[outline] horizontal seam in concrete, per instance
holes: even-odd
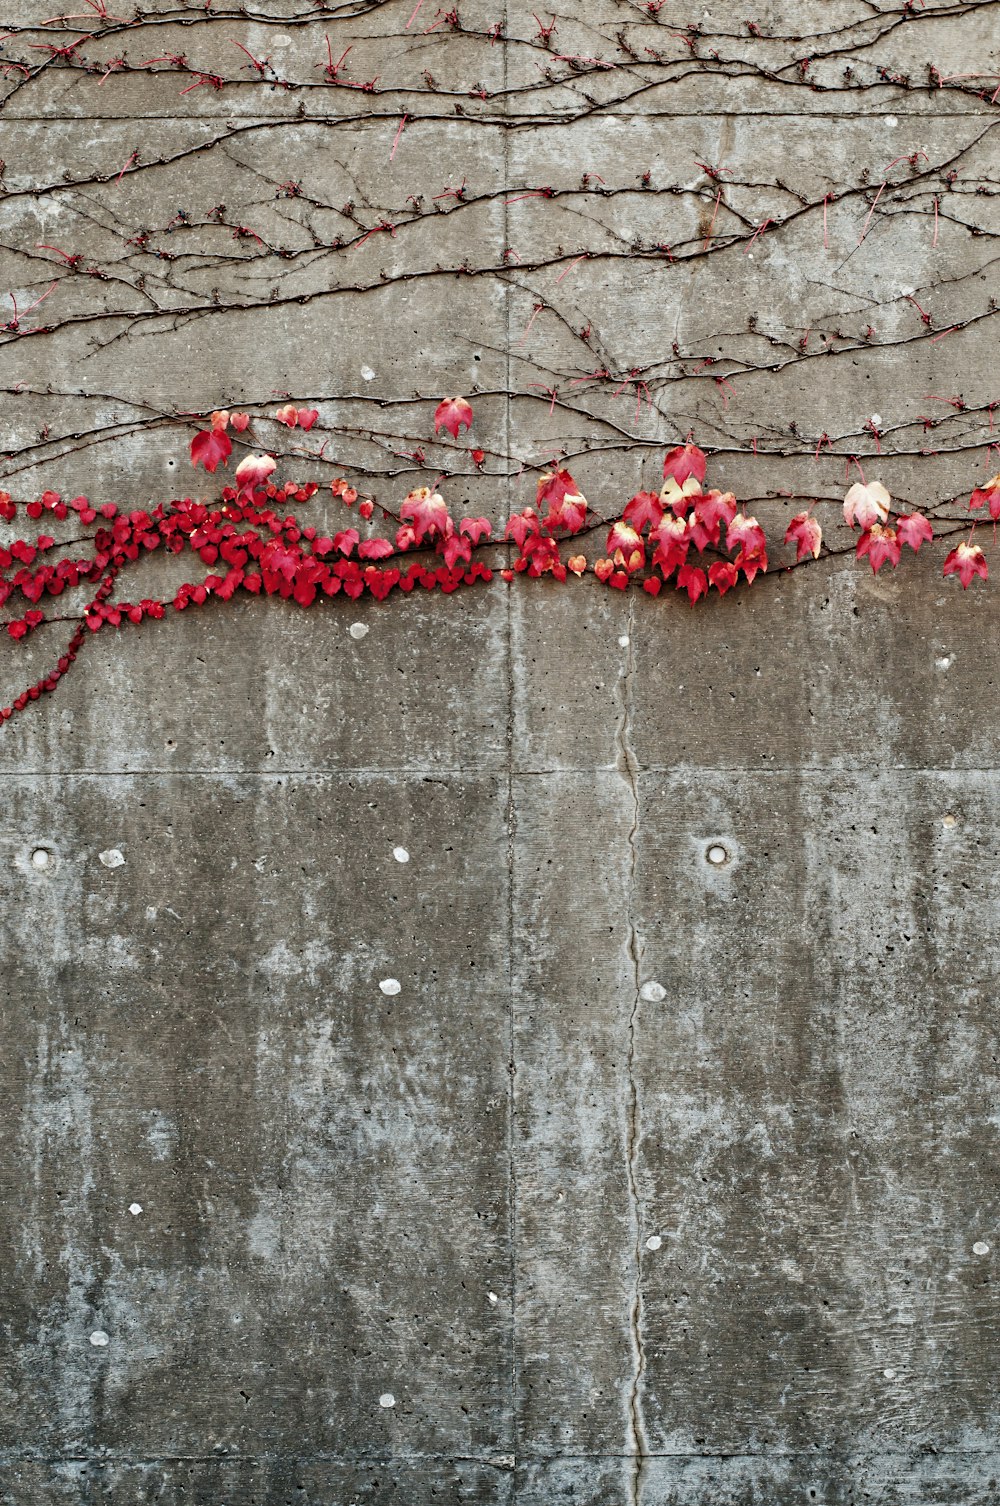
[[[309,1464],[328,1463],[360,1467],[426,1461],[481,1464],[507,1470],[513,1467],[508,1460],[489,1455],[396,1451],[386,1455],[345,1455],[311,1451],[307,1453],[238,1453],[125,1455],[99,1454],[0,1454],[0,1466],[31,1463],[39,1464],[80,1463],[102,1466],[137,1466],[170,1463],[235,1463],[268,1464],[278,1462]],[[873,1460],[926,1460],[1000,1456],[1000,1442],[996,1447],[949,1449],[930,1448],[853,1450],[823,1449],[711,1452],[645,1451],[644,1459],[700,1461],[757,1460],[765,1462],[809,1458],[819,1463],[830,1461],[858,1466]],[[633,1458],[631,1453],[615,1451],[537,1453],[519,1446],[518,1463],[542,1464],[578,1460],[625,1460]]]
[[[477,765],[433,770],[401,766],[363,767],[318,767],[278,769],[203,769],[152,768],[133,770],[109,769],[61,770],[2,770],[2,780],[95,779],[137,779],[162,776],[219,780],[272,780],[278,778],[358,778],[375,779],[408,777],[433,783],[461,779],[501,779],[506,772],[502,765]],[[758,767],[753,765],[638,765],[639,775],[688,777],[746,775],[756,778],[795,776],[807,778],[856,776],[866,780],[889,774],[921,776],[946,775],[960,778],[975,774],[1000,775],[1000,766],[980,765],[839,765]],[[518,778],[549,777],[589,778],[617,772],[615,764],[596,764],[586,768],[558,767],[535,769],[515,767],[512,772]]]

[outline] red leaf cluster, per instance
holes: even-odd
[[[341,593],[354,600],[366,592],[383,601],[393,590],[439,589],[445,593],[492,578],[492,570],[472,553],[491,539],[491,525],[485,517],[463,517],[457,525],[442,494],[430,486],[415,487],[400,504],[395,537],[367,536],[352,525],[328,536],[283,510],[287,503],[308,501],[319,489],[316,481],[274,483],[277,461],[268,453],[245,453],[216,504],[188,499],[127,512],[111,502],[96,507],[83,495],[66,502],[52,490],[23,505],[25,516],[94,525],[93,553],[80,558],[48,532],[14,539],[0,549],[0,604],[19,598],[25,605],[22,615],[4,622],[10,640],[24,640],[48,619],[38,603],[84,584],[94,591],[81,616],[54,619],[75,623],[71,639],[54,667],[0,712],[0,722],[56,686],[90,631],[133,625],[241,592],[279,596],[302,607]],[[606,554],[591,567],[598,581],[618,590],[637,583],[652,597],[670,583],[694,604],[713,590],[723,595],[743,577],[749,583],[768,568],[767,540],[758,520],[741,510],[734,494],[705,488],[706,456],[690,442],[667,452],[660,491],[639,491],[613,519],[598,519],[569,471],[558,467],[538,477],[535,502],[509,518],[503,538],[516,552],[503,578],[584,575],[591,568],[580,550],[563,559],[562,543],[607,525]],[[851,486],[844,501],[844,520],[860,531],[855,550],[877,571],[887,562],[895,569],[905,546],[916,551],[935,536],[932,522],[920,512],[893,515],[891,498],[880,482]],[[155,549],[195,555],[210,573],[181,585],[171,600],[111,601],[119,573]],[[191,463],[213,474],[232,454],[233,439],[249,428],[250,415],[217,410],[191,442]],[[797,562],[818,557],[823,543],[819,520],[808,510],[791,518],[784,542],[795,545]],[[989,574],[985,554],[971,539],[948,553],[943,574],[957,574],[964,588]],[[454,397],[437,406],[434,432],[444,427],[454,438],[473,421],[467,400]],[[331,495],[369,521],[376,503],[341,477],[330,483]],[[1000,520],[1000,474],[973,491],[969,506]],[[284,427],[309,431],[320,415],[288,403],[274,415]],[[15,523],[18,506],[0,491],[0,521]],[[477,469],[486,457],[477,449],[470,454]]]

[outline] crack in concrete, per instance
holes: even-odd
[[[637,836],[639,821],[638,761],[630,738],[634,671],[634,602],[628,602],[626,655],[622,683],[622,711],[616,728],[617,766],[628,786],[633,815],[627,837],[629,856],[626,908],[627,950],[632,966],[634,993],[628,1021],[626,1135],[625,1150],[629,1200],[629,1218],[633,1239],[634,1278],[629,1309],[629,1323],[633,1370],[628,1402],[628,1435],[631,1466],[628,1499],[632,1506],[640,1506],[643,1466],[649,1452],[642,1406],[642,1381],[647,1361],[642,1338],[643,1300],[641,1281],[641,1247],[642,1219],[637,1177],[638,1150],[641,1138],[638,1090],[634,1074],[637,1017],[640,1001],[642,943],[634,921],[634,898],[637,864]]]

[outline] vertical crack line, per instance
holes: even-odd
[[[635,922],[635,891],[637,871],[637,839],[640,810],[638,779],[639,767],[632,743],[632,712],[635,665],[634,626],[634,602],[628,601],[626,657],[622,677],[622,710],[616,729],[617,767],[627,785],[631,804],[631,820],[627,838],[629,852],[626,895],[626,948],[631,965],[633,993],[627,1028],[627,1081],[625,1152],[633,1258],[633,1279],[629,1302],[629,1328],[633,1368],[628,1401],[628,1448],[630,1463],[629,1506],[639,1506],[644,1462],[649,1452],[642,1406],[642,1383],[647,1361],[642,1337],[643,1299],[641,1280],[642,1213],[638,1185],[638,1159],[641,1137],[639,1098],[635,1076],[636,1038],[640,1000],[642,943]]]
[[[508,1120],[507,1131],[508,1175],[509,1317],[509,1387],[511,1475],[510,1496],[511,1506],[516,1506],[518,1487],[517,1467],[518,1457],[517,1296],[517,1264],[516,1245],[517,1223],[516,1143],[516,1032],[514,961],[515,920],[515,866],[516,810],[513,781],[515,726],[515,680],[514,669],[513,592],[506,591],[506,658],[507,662],[506,753],[506,813],[508,893],[507,922],[508,1044]],[[511,293],[505,280],[502,286],[504,334],[505,383],[503,421],[504,431],[506,517],[512,514],[510,459],[512,453],[511,354]],[[502,130],[504,188],[502,218],[503,251],[509,238],[510,133]],[[502,46],[504,109],[508,109],[509,48]],[[508,32],[509,2],[504,0],[503,15],[504,36]]]

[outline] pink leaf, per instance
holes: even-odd
[[[276,468],[276,461],[271,457],[251,454],[243,459],[238,465],[235,473],[239,491],[251,492],[258,487],[264,485]]]
[[[901,542],[910,546],[914,551],[918,551],[922,542],[929,542],[933,540],[933,528],[930,520],[919,512],[898,517],[897,530]]]
[[[968,588],[974,575],[979,575],[984,581],[988,579],[988,565],[982,550],[979,546],[962,543],[949,553],[944,563],[943,574],[946,576],[957,572],[964,590]]]
[[[857,526],[864,530],[868,530],[876,523],[885,523],[889,515],[891,498],[884,486],[877,482],[867,484],[855,483],[847,492],[844,503],[844,520],[851,527]]]
[[[481,517],[463,519],[460,525],[460,532],[464,534],[471,539],[473,544],[478,544],[481,538],[490,536],[491,530],[491,524],[486,518]]]
[[[988,506],[991,519],[995,521],[1000,520],[1000,472],[986,482],[982,488],[977,488],[973,491],[969,504],[970,510],[977,510],[984,505]]]
[[[441,401],[435,412],[434,419],[435,435],[443,426],[456,440],[461,427],[471,428],[473,417],[472,407],[464,397],[455,397]]]
[[[437,532],[444,534],[450,521],[446,504],[442,496],[426,487],[420,487],[409,493],[400,508],[400,517],[402,521],[412,520],[414,534],[417,543],[421,542],[427,532]]]
[[[894,528],[875,523],[859,537],[856,548],[857,557],[867,555],[874,573],[877,573],[883,563],[887,561],[895,568],[898,564],[901,554],[901,543]]]
[[[640,534],[628,523],[623,520],[617,520],[610,529],[606,548],[611,555],[619,548],[627,556],[637,549],[642,549],[642,540]]]
[[[525,508],[523,512],[513,515],[508,522],[504,537],[515,541],[519,549],[523,550],[525,540],[530,534],[540,532],[540,523],[532,508]]]
[[[795,516],[791,521],[786,532],[784,542],[797,544],[797,560],[800,561],[810,555],[814,558],[818,557],[822,541],[822,531],[818,520],[806,511]]]

